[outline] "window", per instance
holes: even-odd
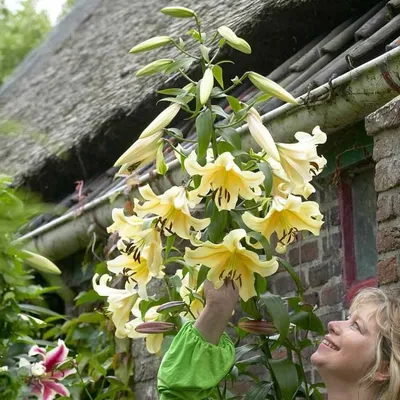
[[[370,164],[363,165],[342,173],[340,179],[340,210],[344,257],[344,267],[343,276],[347,291],[347,299],[349,302],[360,288],[370,286],[376,286],[377,282],[376,275],[376,266],[378,258],[376,247],[376,195],[374,187],[374,166]]]

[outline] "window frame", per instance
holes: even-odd
[[[376,287],[378,283],[377,279],[377,275],[358,281],[357,278],[357,268],[355,252],[353,214],[353,201],[352,186],[347,182],[346,178],[348,175],[348,169],[346,170],[342,170],[339,176],[339,183],[338,187],[339,191],[339,205],[341,232],[342,236],[343,259],[344,265],[343,264],[342,276],[346,291],[346,300],[349,304],[360,289],[367,287]],[[373,168],[374,168],[374,163],[368,162],[367,166]]]

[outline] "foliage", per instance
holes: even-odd
[[[5,5],[5,0],[0,0],[0,84],[11,74],[14,69],[24,58],[28,53],[40,43],[51,28],[51,24],[46,12],[42,11],[38,12],[35,8],[35,0],[22,0],[20,9],[14,12],[10,11]]]
[[[73,373],[62,380],[62,384],[76,398],[99,399],[103,398],[114,399],[117,394],[125,394],[125,399],[132,398],[128,384],[133,371],[132,359],[129,353],[129,344],[127,340],[118,342],[116,347],[111,327],[104,314],[93,311],[93,307],[98,306],[100,299],[94,291],[82,292],[77,296],[75,305],[79,308],[85,307],[86,311],[75,317],[62,315],[50,309],[49,302],[56,287],[43,287],[35,283],[33,271],[26,268],[26,254],[16,239],[19,232],[34,215],[45,212],[47,208],[32,195],[12,188],[10,179],[3,176],[0,180],[0,393],[10,399],[22,399],[31,394],[40,377],[32,374],[41,358],[32,354],[31,349],[38,345],[42,347],[55,347],[58,339],[63,339],[72,354],[48,374],[46,379],[54,379],[57,383],[60,378],[54,378],[57,371],[66,371],[66,368],[76,368],[78,373]],[[104,264],[98,264],[95,271],[104,271]]]
[[[204,308],[203,283],[207,277],[217,289],[231,280],[238,286],[244,318],[234,328],[236,335],[235,344],[237,352],[235,365],[220,387],[215,388],[214,399],[238,398],[228,391],[228,383],[245,374],[256,382],[245,399],[321,399],[318,386],[307,383],[301,353],[314,344],[309,332],[323,333],[323,328],[312,305],[304,303],[303,292],[298,276],[290,265],[276,253],[285,253],[288,245],[296,240],[299,231],[305,230],[317,236],[324,221],[318,204],[307,199],[315,190],[310,182],[325,166],[326,160],[317,154],[317,145],[326,142],[326,135],[316,126],[311,134],[301,132],[295,133],[296,143],[276,143],[257,112],[257,104],[274,97],[296,105],[296,100],[279,85],[253,71],[248,71],[227,85],[223,72],[224,64],[231,61],[219,58],[224,45],[247,54],[251,53],[251,46],[226,26],[219,27],[216,32],[205,32],[196,13],[186,7],[166,7],[160,11],[172,17],[193,19],[195,27],[188,32],[189,38],[162,36],[153,37],[133,47],[129,52],[135,54],[174,45],[180,53],[175,59],[157,59],[139,70],[136,76],[145,76],[157,73],[180,74],[188,83],[182,88],[170,88],[158,91],[170,105],[151,122],[135,142],[114,164],[120,167],[119,174],[129,177],[141,166],[155,159],[157,173],[165,176],[171,165],[164,160],[164,146],[171,147],[182,167],[189,174],[189,180],[180,186],[173,186],[158,195],[148,184],[138,189],[143,200],[133,198],[134,209],[113,209],[113,223],[108,229],[120,254],[107,263],[108,273],[94,274],[93,288],[100,296],[106,296],[117,337],[145,338],[148,352],[162,355],[166,351],[173,337],[186,321],[196,319]],[[292,276],[298,288],[298,294],[290,298],[283,298],[267,290],[267,278],[278,270],[279,264]],[[179,112],[186,112],[195,123],[194,139],[185,137],[180,130],[169,126]],[[231,94],[247,77],[260,91],[259,95],[245,103]],[[261,151],[242,149],[242,136],[236,129],[246,122],[251,135]],[[149,296],[149,284],[158,280],[165,283],[166,295]],[[261,381],[248,370],[251,365],[262,365],[268,373],[269,381]],[[195,63],[201,67],[203,77],[197,82],[188,75]],[[251,345],[241,343],[250,333],[259,338]],[[174,276],[167,276],[164,271],[166,266],[178,268]],[[273,233],[276,238],[275,254],[269,244]],[[283,351],[283,358],[273,358],[272,353]],[[123,281],[124,287],[115,288],[115,283]],[[175,245],[177,239],[186,247]],[[221,101],[228,105],[222,109]]]

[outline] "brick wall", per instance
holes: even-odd
[[[375,178],[375,189],[378,195],[377,204],[377,236],[376,243],[379,256],[377,268],[378,284],[389,291],[393,291],[400,288],[399,278],[400,252],[400,95],[392,101],[368,116],[365,124],[367,133],[374,137],[374,149],[373,158],[376,163]]]
[[[343,253],[341,239],[339,205],[338,188],[331,176],[314,180],[317,191],[310,200],[318,201],[325,221],[319,237],[306,233],[299,234],[299,240],[290,246],[286,257],[300,277],[305,291],[305,299],[308,303],[318,305],[317,313],[325,325],[331,320],[344,318],[344,300],[345,296],[342,275]],[[269,279],[270,283],[270,290],[281,295],[288,295],[295,294],[295,286],[290,276],[282,270]],[[309,360],[313,351],[309,351],[306,355],[305,363],[307,374],[312,381],[320,380],[313,369]]]

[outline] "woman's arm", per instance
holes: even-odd
[[[207,341],[217,346],[221,337],[231,317],[239,297],[238,293],[238,289],[235,284],[231,281],[226,280],[222,287],[218,289],[214,288],[212,283],[208,281],[204,282],[204,287],[206,302],[205,308],[193,326],[202,334]]]

